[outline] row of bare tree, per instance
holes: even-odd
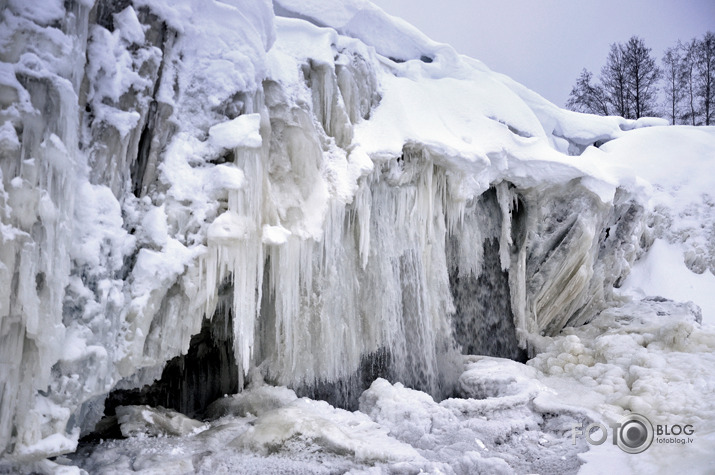
[[[666,50],[659,67],[642,38],[633,35],[625,44],[615,43],[611,45],[606,64],[601,70],[600,77],[596,81],[590,71],[583,69],[569,96],[566,106],[573,110],[601,115],[618,115],[628,118],[635,119],[646,116],[661,116],[670,120],[672,124],[715,125],[715,34],[709,31],[701,38],[695,38],[685,44],[679,41],[677,45]],[[662,84],[662,94],[659,95],[659,84]]]

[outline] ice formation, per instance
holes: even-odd
[[[674,376],[665,370],[626,375],[623,348],[641,344],[652,362],[671,347],[681,352],[662,361],[683,368],[688,355],[710,362],[715,341],[692,307],[640,299],[654,288],[640,272],[626,279],[636,260],[665,241],[683,251],[681,276],[715,271],[710,165],[714,159],[715,135],[710,128],[662,127],[660,120],[586,116],[562,110],[511,80],[429,38],[366,1],[225,0],[211,2],[87,0],[8,1],[0,14],[0,372],[0,450],[7,461],[50,471],[48,458],[75,451],[80,437],[91,435],[109,403],[116,411],[123,434],[180,434],[186,448],[162,441],[154,449],[178,456],[131,459],[132,441],[98,449],[87,457],[96,468],[121,451],[116,469],[215,470],[230,466],[218,456],[199,456],[205,443],[222,455],[237,449],[260,470],[292,462],[297,470],[316,468],[310,451],[324,451],[337,470],[379,465],[450,472],[544,470],[577,471],[584,445],[567,445],[568,421],[593,419],[604,406],[612,419],[629,410],[673,415],[677,408],[632,386],[635,378],[650,381]],[[126,394],[156,394],[170,368],[197,376],[167,383],[185,413],[197,412],[229,388],[253,384],[244,398],[210,407],[210,427],[174,413],[125,402]],[[586,403],[558,401],[548,394],[576,379],[586,388],[612,383],[613,391]],[[715,420],[711,405],[702,404],[711,389],[712,368],[698,362],[705,384],[685,384],[670,396],[691,394],[703,420]],[[530,360],[529,366],[490,358],[461,360],[460,352]],[[296,396],[293,391],[361,412],[350,412]],[[210,353],[220,362],[207,374],[200,356]],[[659,327],[652,314],[677,315]],[[674,156],[685,162],[671,174]],[[298,458],[301,442],[313,448]],[[288,451],[271,459],[277,446]],[[635,330],[633,317],[646,322]]]

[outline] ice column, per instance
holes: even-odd
[[[262,239],[263,170],[261,148],[240,146],[235,148],[236,165],[243,170],[245,181],[243,186],[229,189],[228,210],[216,218],[208,230],[208,251],[206,262],[207,315],[212,315],[216,307],[218,286],[229,277],[233,286],[233,324],[235,357],[244,375],[249,371],[254,345],[254,328],[260,309],[264,257]],[[242,376],[238,384],[242,386]]]

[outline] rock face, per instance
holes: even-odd
[[[585,322],[605,306],[646,240],[644,205],[627,190],[605,182],[569,157],[639,125],[622,119],[587,117],[562,111],[517,84],[393,21],[374,6],[347,2],[332,9],[302,10],[298,2],[230,1],[194,6],[190,1],[70,0],[36,7],[12,0],[3,8],[0,47],[0,376],[0,450],[20,461],[73,451],[79,436],[95,427],[110,391],[138,389],[159,379],[167,362],[189,352],[192,337],[205,334],[230,347],[230,356],[219,346],[221,370],[241,388],[248,373],[257,367],[267,381],[326,396],[341,405],[354,405],[365,384],[382,375],[441,398],[452,393],[459,351],[523,359],[531,338]],[[204,405],[201,377],[183,385],[182,405]]]

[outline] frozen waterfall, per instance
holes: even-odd
[[[346,1],[328,9],[320,2],[230,0],[221,2],[84,0],[29,2],[9,0],[3,8],[0,61],[0,450],[12,463],[28,463],[75,451],[79,439],[100,430],[100,420],[118,407],[167,406],[197,418],[215,398],[250,387],[245,400],[263,392],[287,418],[326,410],[300,406],[292,392],[365,413],[397,435],[401,430],[382,397],[407,398],[450,421],[460,397],[480,399],[477,380],[490,373],[489,364],[473,361],[464,375],[462,353],[526,360],[549,350],[549,341],[567,327],[579,327],[625,299],[617,292],[637,259],[666,231],[658,218],[677,208],[652,209],[643,180],[590,158],[620,140],[659,122],[583,115],[561,110],[516,83],[430,39],[366,2]],[[532,368],[518,371],[515,394],[530,401],[539,393]],[[336,423],[371,428],[363,413],[349,416],[331,407]],[[397,461],[417,456],[407,435],[392,447]],[[236,438],[238,446],[263,453],[257,433]],[[696,241],[690,265],[714,269]],[[255,431],[268,430],[272,419],[257,409]],[[116,417],[134,425],[136,413],[121,408]],[[345,449],[350,453],[373,453],[361,443]],[[498,383],[496,394],[512,395]],[[261,389],[263,382],[286,388]],[[173,414],[152,415],[175,421]]]

